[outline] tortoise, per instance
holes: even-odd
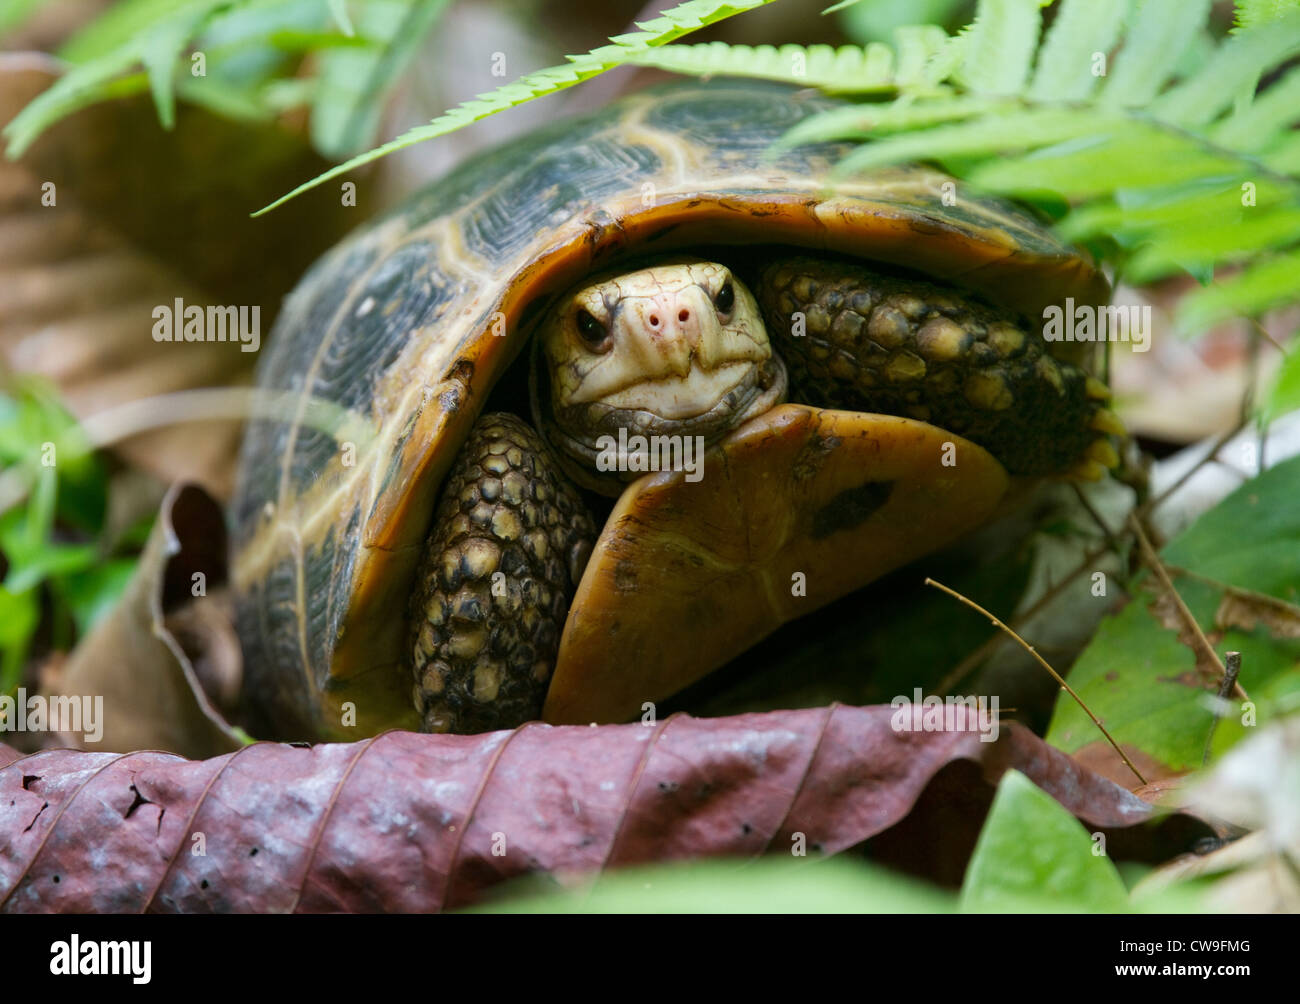
[[[1065,303],[1104,306],[1110,286],[1088,258],[1059,242],[1027,211],[964,189],[927,166],[902,166],[830,185],[843,145],[773,147],[789,127],[836,102],[785,86],[723,79],[645,90],[473,157],[393,211],[364,225],[315,264],[287,299],[257,373],[268,407],[245,432],[232,511],[232,580],[245,659],[248,720],[264,734],[290,739],[345,738],[396,727],[460,733],[509,728],[532,719],[578,724],[629,720],[748,649],[779,626],[945,545],[997,514],[1014,492],[1045,477],[1098,478],[1117,461],[1111,438],[1123,432],[1080,344],[1044,340],[1044,308]]]

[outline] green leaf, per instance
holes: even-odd
[[[458,106],[426,125],[408,131],[394,140],[354,157],[301,185],[253,214],[258,216],[323,183],[407,146],[449,133],[488,116],[542,96],[555,93],[625,63],[648,48],[668,44],[690,32],[768,3],[773,0],[735,0],[729,3],[718,0],[690,0],[637,27],[641,30],[612,38],[609,45],[599,47],[584,55],[570,56],[567,64],[543,69]]]
[[[1070,213],[1058,226],[1059,235],[1067,241],[1076,242],[1100,235],[1118,235],[1144,238],[1151,233],[1170,232],[1177,234],[1189,228],[1211,228],[1217,223],[1237,224],[1246,213],[1283,204],[1291,194],[1276,184],[1257,190],[1255,207],[1247,208],[1241,204],[1242,191],[1236,183],[1213,178],[1174,188],[1144,189],[1124,189],[1117,192],[1115,200],[1097,200]]]
[[[84,65],[74,67],[29,103],[4,128],[2,133],[7,139],[6,155],[11,159],[18,159],[42,132],[54,122],[80,108],[112,96],[111,81],[139,61],[132,47],[123,47]]]
[[[622,869],[603,873],[589,886],[533,892],[540,883],[518,883],[497,901],[465,911],[475,913],[731,913],[948,913],[954,909],[950,895],[901,876],[842,857],[826,859],[788,860],[769,858],[737,863],[712,861]]]
[[[127,46],[151,27],[184,10],[190,0],[121,0],[106,7],[103,13],[88,23],[61,45],[57,53],[60,58],[71,63],[80,64],[104,57]]]
[[[1210,137],[1217,145],[1237,150],[1250,151],[1261,149],[1279,133],[1300,121],[1300,66],[1288,72],[1281,80],[1273,84],[1238,111],[1211,130]]]
[[[1253,263],[1243,271],[1229,278],[1219,280],[1213,285],[1189,295],[1180,303],[1176,316],[1178,326],[1190,333],[1199,332],[1233,316],[1253,316],[1278,306],[1295,302],[1300,288],[1300,250],[1294,250]]]
[[[866,47],[817,45],[752,46],[714,42],[695,45],[669,45],[643,51],[629,57],[627,62],[637,65],[650,66],[676,73],[701,76],[724,75],[777,80],[800,86],[815,86],[831,92],[870,93],[894,89],[895,81],[892,49],[881,43],[872,43]]]
[[[1128,264],[1126,276],[1129,281],[1141,283],[1198,265],[1209,266],[1255,257],[1264,249],[1288,244],[1300,238],[1300,208],[1281,207],[1271,210],[1243,209],[1239,205],[1232,217],[1218,219],[1214,225],[1196,229],[1188,228],[1164,233],[1135,254]],[[1300,288],[1293,287],[1294,294],[1300,297]]]
[[[1138,10],[1136,18],[1114,63],[1114,70],[1102,93],[1103,101],[1114,106],[1144,106],[1151,102],[1164,84],[1173,76],[1179,60],[1195,39],[1208,15],[1211,0],[1145,0]]]
[[[1266,423],[1292,411],[1300,410],[1300,350],[1293,348],[1284,358],[1262,409],[1262,416]],[[1295,345],[1295,336],[1291,341]]]
[[[1017,770],[1008,770],[1003,776],[964,877],[960,900],[962,912],[1130,912],[1127,889],[1111,861],[1103,854],[1094,853],[1094,841],[1076,818]]]
[[[1023,88],[1037,47],[1041,25],[1039,8],[1051,0],[979,0],[974,22],[963,31],[963,59],[958,79],[974,92],[999,95],[1019,93]]]
[[[936,25],[905,25],[897,28],[894,33],[894,40],[897,53],[897,81],[902,86],[911,86],[923,84],[927,81],[926,71],[928,66],[944,49],[948,42],[948,35]]]
[[[1207,66],[1190,79],[1163,95],[1151,105],[1149,111],[1155,118],[1185,126],[1199,126],[1209,122],[1236,100],[1253,94],[1260,77],[1277,65],[1300,51],[1300,11],[1273,25],[1239,34],[1221,44]]]
[[[1077,143],[1039,150],[1027,155],[987,161],[969,172],[969,180],[977,186],[1005,193],[1051,191],[1073,199],[1103,196],[1118,189],[1178,185],[1207,177],[1231,175],[1240,163],[1226,154],[1219,154],[1181,135],[1131,122],[1112,122],[1108,130],[1098,129],[1091,137],[1083,135]],[[1143,152],[1139,159],[1131,156],[1135,149]]]
[[[911,26],[925,25],[939,32],[946,42],[947,34],[938,26],[946,24],[959,13],[966,0],[872,0],[866,3],[838,4],[823,13],[839,11],[846,33],[855,41],[865,44],[874,41],[887,41],[896,36],[896,32]]]
[[[372,43],[366,47],[331,47],[319,53],[318,85],[313,94],[310,125],[313,145],[325,156],[336,160],[353,154],[372,141],[378,129],[384,97],[448,6],[448,0],[396,0],[383,3],[369,3],[362,9],[359,25],[362,35]]]
[[[1007,114],[1015,111],[1015,105],[997,99],[969,97],[932,102],[924,102],[901,99],[888,103],[865,103],[828,110],[806,118],[786,132],[775,146],[776,150],[805,144],[847,139],[865,139],[896,132],[907,132],[975,117],[1002,108]]]
[[[0,694],[12,694],[21,680],[29,642],[37,627],[40,613],[39,602],[33,592],[14,593],[0,584]]]
[[[70,610],[79,635],[84,637],[115,605],[124,593],[137,565],[136,558],[114,558],[64,575],[58,583],[57,593]]]
[[[1293,175],[1300,174],[1300,133],[1293,133],[1285,138],[1271,144],[1266,154],[1261,158],[1265,167],[1280,174]]]
[[[1094,75],[1095,53],[1108,54],[1118,39],[1125,18],[1129,12],[1130,0],[1063,0],[1038,56],[1036,72],[1028,94],[1031,99],[1042,101],[1071,101],[1085,98],[1093,92],[1100,78]]]
[[[88,104],[121,94],[122,82],[116,79],[138,64],[144,64],[162,125],[169,129],[174,121],[173,77],[176,58],[196,29],[218,8],[231,0],[198,0],[187,5],[183,0],[138,0],[125,6],[126,12],[108,17],[108,23],[93,32],[83,33],[70,43],[71,61],[83,60],[28,104],[2,131],[8,140],[7,155],[11,160],[20,157],[37,137],[55,121]]]
[[[1288,13],[1300,9],[1300,0],[1237,0],[1235,5],[1234,24],[1234,31],[1266,25],[1273,21],[1281,18]]]
[[[38,7],[40,0],[0,0],[0,32],[5,32],[22,24],[31,13]]]
[[[1124,122],[1088,114],[1056,109],[1032,109],[985,117],[977,120],[884,138],[859,148],[841,160],[835,168],[835,175],[841,176],[878,167],[920,159],[934,159],[957,155],[992,154],[1007,150],[1047,144],[1094,134]]]
[[[355,31],[347,11],[346,0],[326,0],[332,17],[345,35],[350,36],[354,35]]]
[[[1162,624],[1151,608],[1159,592],[1149,576],[1142,579],[1128,605],[1103,620],[1096,635],[1069,672],[1071,685],[1122,746],[1137,750],[1177,772],[1200,766],[1213,715],[1207,699],[1218,684],[1198,662],[1196,651],[1179,637],[1187,630],[1179,623]],[[1208,579],[1294,604],[1300,603],[1300,505],[1300,457],[1286,461],[1247,482],[1199,519],[1162,550],[1162,560]],[[1235,649],[1243,654],[1242,682],[1257,704],[1260,723],[1281,710],[1281,696],[1300,688],[1300,639],[1273,636],[1263,623],[1249,631],[1215,624],[1224,590],[1204,581],[1176,575],[1174,585],[1204,631],[1211,634],[1220,653]],[[1093,724],[1072,699],[1058,699],[1046,740],[1071,754],[1088,744],[1104,742]],[[1226,717],[1215,734],[1217,750],[1240,738],[1244,729],[1233,716]],[[1113,604],[1115,597],[1101,596],[1096,603]]]

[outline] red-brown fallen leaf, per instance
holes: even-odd
[[[939,771],[955,761],[975,761],[987,785],[1010,766],[1024,772],[1093,829],[1120,830],[1151,819],[1151,807],[1015,725],[1004,726],[998,743],[982,743],[977,732],[895,733],[889,707],[835,707],[707,719],[674,716],[652,726],[552,727],[540,724],[476,736],[434,736],[392,731],[363,742],[300,747],[263,743],[202,762],[150,751],[118,755],[52,750],[17,759],[1,745],[0,808],[0,907],[5,911],[183,912],[430,911],[465,905],[502,880],[544,871],[559,881],[598,869],[654,860],[787,853],[800,832],[811,854],[841,852],[900,822]]]

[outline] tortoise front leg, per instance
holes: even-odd
[[[421,561],[411,612],[415,703],[426,732],[474,733],[512,727],[538,717],[550,681],[568,606],[595,538],[595,524],[580,495],[552,463],[537,432],[512,413],[494,413],[478,418],[445,483]]]
[[[1110,391],[1075,362],[1054,357],[1040,333],[1042,324],[990,306],[966,293],[923,280],[887,275],[861,263],[799,255],[769,263],[755,289],[773,343],[786,358],[794,400],[821,406],[898,415],[923,420],[974,441],[989,450],[1014,475],[1066,474],[1092,479],[1119,461],[1107,437],[1124,434],[1122,424],[1105,407]]]

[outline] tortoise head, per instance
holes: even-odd
[[[560,455],[569,477],[589,488],[615,496],[636,475],[621,472],[651,469],[633,461],[629,454],[646,452],[652,436],[701,436],[706,447],[714,445],[740,424],[783,401],[787,387],[785,366],[773,351],[755,298],[724,264],[683,257],[634,270],[597,275],[559,297],[540,324],[532,370],[534,417]]]

